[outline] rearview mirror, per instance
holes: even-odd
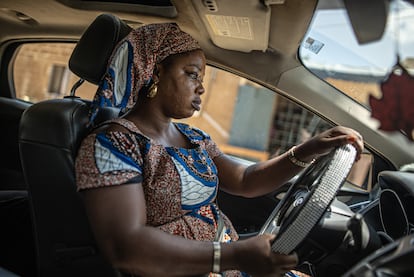
[[[363,44],[376,41],[382,38],[385,29],[387,18],[388,11],[389,7],[389,2],[386,0],[344,0],[344,4],[353,29],[355,35],[359,44]],[[369,20],[367,20],[367,16],[369,13]]]

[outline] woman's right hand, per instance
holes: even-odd
[[[287,255],[275,253],[271,250],[271,243],[275,236],[270,234],[264,234],[236,242],[237,245],[236,252],[237,259],[239,263],[239,269],[254,276],[280,276],[292,269],[298,264],[298,258],[296,254]]]

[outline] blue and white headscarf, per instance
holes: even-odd
[[[162,23],[158,24],[151,24],[143,26],[131,31],[117,46],[114,50],[108,64],[107,70],[98,88],[93,101],[91,116],[91,125],[100,107],[115,107],[120,109],[120,114],[124,114],[134,106],[137,100],[139,91],[145,86],[149,84],[156,64],[160,63],[168,56],[200,49],[198,42],[187,33],[183,31],[174,23]]]

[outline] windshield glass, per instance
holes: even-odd
[[[411,2],[401,0],[387,1],[329,0],[320,0],[318,6],[307,33],[303,40],[299,50],[299,56],[302,62],[310,71],[359,103],[371,112],[371,116],[379,121],[378,128],[385,131],[398,131],[405,135],[409,140],[414,141],[414,112],[410,105],[414,100],[413,90],[414,84],[414,8]]]
[[[388,7],[385,30],[379,40],[371,42],[359,43],[351,24],[349,15],[342,0],[324,0],[319,2],[317,10],[307,34],[304,39],[299,51],[300,58],[305,66],[315,74],[365,106],[369,109],[368,99],[370,95],[381,97],[380,85],[388,76],[398,62],[412,75],[414,75],[414,10],[413,5],[406,1],[390,1]],[[368,14],[365,20],[370,20]]]

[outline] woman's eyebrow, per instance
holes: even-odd
[[[201,66],[200,65],[191,63],[191,64],[186,65],[189,66],[193,66],[197,68],[197,69],[201,71]]]

